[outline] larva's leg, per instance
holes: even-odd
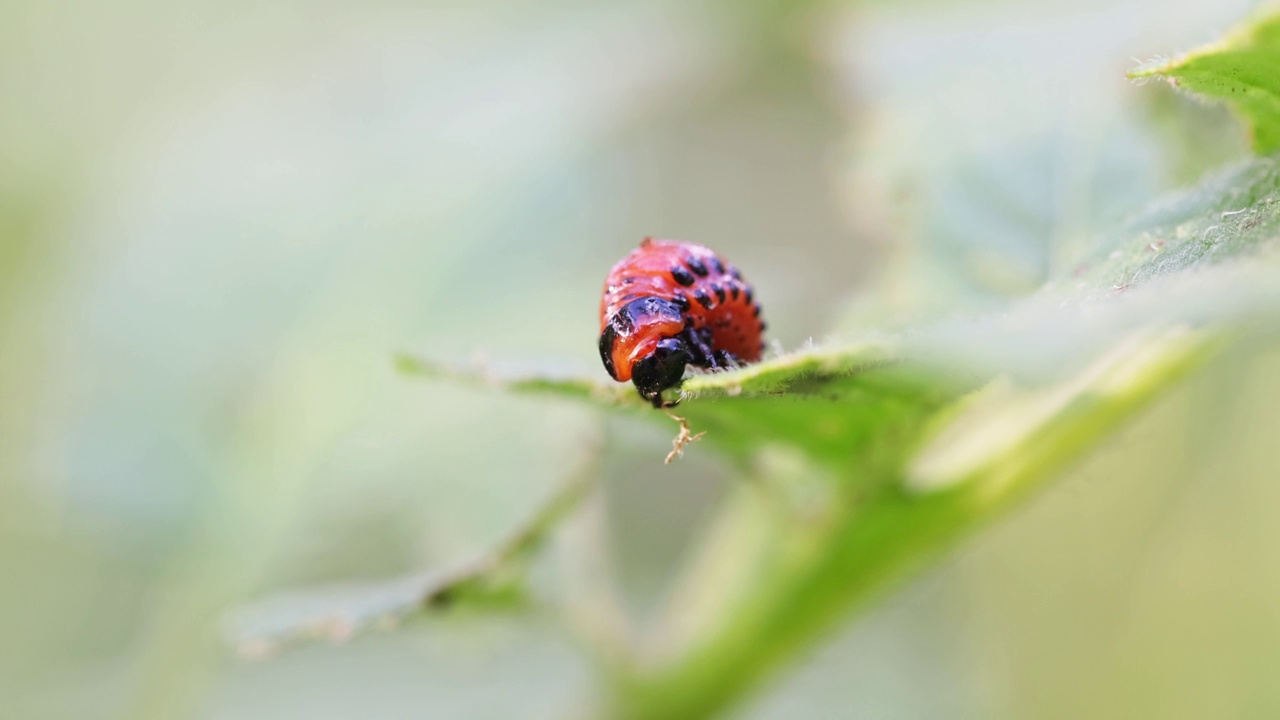
[[[689,327],[684,333],[684,339],[690,351],[692,364],[703,368],[718,369],[719,365],[714,351],[709,343],[709,333],[697,331]]]

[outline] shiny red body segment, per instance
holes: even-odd
[[[604,366],[617,381],[633,380],[643,396],[659,405],[661,391],[678,383],[686,363],[710,370],[758,360],[764,348],[762,333],[765,328],[752,288],[743,281],[738,270],[707,248],[695,243],[648,239],[612,268],[605,283],[600,309],[601,336],[599,346]]]

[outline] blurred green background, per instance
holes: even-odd
[[[0,689],[0,718],[562,718],[592,694],[594,654],[554,602],[564,591],[554,554],[536,569],[536,602],[521,612],[444,614],[335,647],[309,644],[256,664],[237,660],[218,638],[227,611],[275,590],[390,577],[448,563],[487,547],[524,519],[569,471],[598,419],[581,408],[405,380],[391,368],[396,351],[597,376],[598,295],[605,271],[646,234],[710,244],[746,270],[781,345],[1001,306],[1080,258],[1095,235],[1154,197],[1246,153],[1239,129],[1223,112],[1123,80],[1134,61],[1211,40],[1245,13],[1248,3],[1053,1],[1038,3],[608,2],[83,4],[11,1],[0,6]],[[919,717],[1262,717],[1280,714],[1277,487],[1280,353],[1271,341],[1245,343],[1158,404],[1050,492],[905,588],[737,711],[744,718]],[[641,629],[731,474],[710,452],[695,446],[681,463],[662,467],[667,430],[611,419],[603,515],[627,616]]]

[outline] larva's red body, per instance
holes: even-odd
[[[606,368],[618,382],[633,381],[643,397],[660,407],[662,391],[678,384],[686,364],[712,369],[758,360],[764,348],[762,334],[765,327],[751,287],[744,283],[738,271],[707,248],[698,244],[648,239],[612,268],[606,281],[600,309],[601,333],[599,348]]]

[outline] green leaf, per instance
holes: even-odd
[[[1247,319],[1277,316],[1274,250],[1280,218],[1280,173],[1274,160],[1259,159],[1224,172],[1192,190],[1168,197],[1103,239],[1090,260],[1000,315],[920,329],[893,342],[806,351],[732,373],[690,379],[682,413],[713,442],[738,457],[759,482],[743,485],[726,506],[686,571],[659,625],[659,644],[644,648],[633,669],[618,676],[605,714],[633,718],[695,718],[708,716],[736,700],[772,669],[829,627],[974,529],[994,519],[1084,453],[1186,373],[1198,366]]]
[[[1171,60],[1148,63],[1129,72],[1129,77],[1137,79],[1160,77],[1166,78],[1177,87],[1225,101],[1241,116],[1249,129],[1255,151],[1263,155],[1280,149],[1280,11],[1274,7],[1259,13],[1219,41],[1202,47]]]
[[[481,363],[460,367],[407,354],[401,354],[395,358],[396,369],[401,373],[427,379],[446,380],[461,384],[522,394],[542,394],[579,399],[603,407],[619,407],[623,406],[648,407],[625,388],[615,385],[604,385],[592,379],[569,376],[532,373],[494,373]]]

